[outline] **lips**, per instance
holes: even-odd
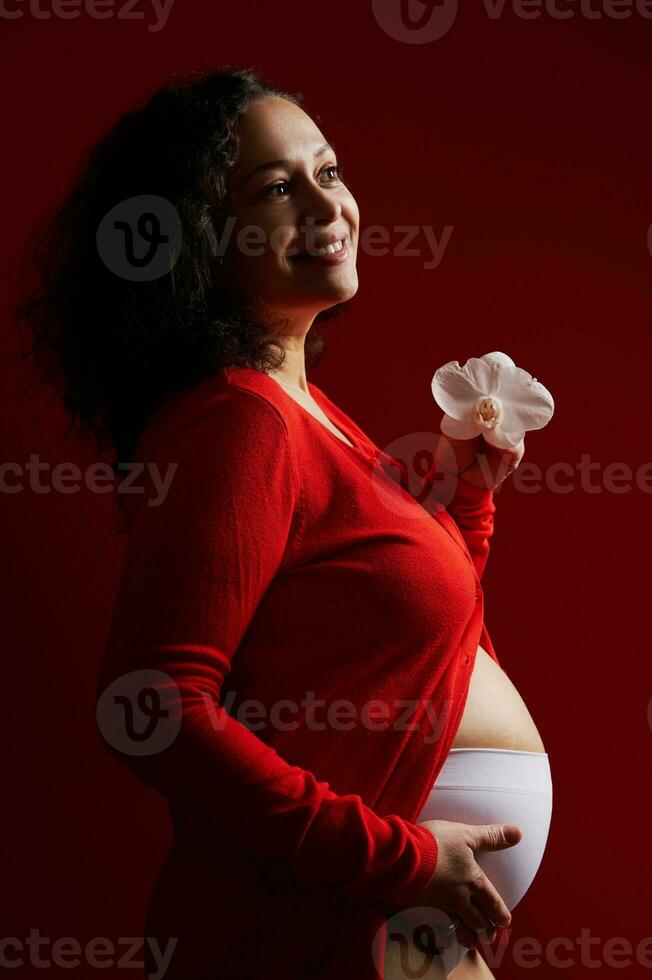
[[[348,234],[339,236],[333,235],[318,241],[308,249],[303,250],[293,257],[296,260],[311,258],[317,259],[335,255],[348,250]],[[326,248],[330,245],[335,246],[339,243],[341,244],[341,248],[330,251],[323,254],[318,254],[320,249]]]

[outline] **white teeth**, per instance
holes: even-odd
[[[317,251],[317,254],[320,255],[333,254],[340,251],[343,247],[343,239],[337,242],[329,245],[324,248]]]

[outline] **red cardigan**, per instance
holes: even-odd
[[[144,740],[125,743],[125,696],[102,701],[97,713],[109,752],[170,801],[176,839],[151,900],[146,935],[178,939],[166,980],[293,978],[379,980],[387,914],[406,907],[432,876],[438,858],[435,837],[415,823],[453,741],[462,715],[478,642],[498,661],[483,620],[482,574],[493,530],[494,494],[458,480],[447,508],[436,499],[438,475],[431,466],[425,479],[426,498],[407,490],[404,465],[384,453],[315,384],[308,384],[316,403],[355,446],[347,446],[264,372],[231,366],[170,397],[149,421],[132,459],[177,466],[163,501],[148,478],[124,493],[127,542],[122,576],[98,685],[98,697],[115,681],[146,713],[133,712],[135,730],[145,730],[154,703],[158,723]],[[146,691],[136,700],[133,686],[139,670],[160,672],[144,675]]]

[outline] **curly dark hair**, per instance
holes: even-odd
[[[240,150],[235,124],[254,102],[273,94],[303,106],[303,93],[287,93],[269,83],[252,69],[235,69],[227,65],[216,71],[186,75],[172,80],[153,94],[143,107],[127,112],[92,149],[81,175],[56,214],[39,230],[29,256],[29,268],[36,278],[16,310],[19,329],[28,326],[33,345],[19,356],[33,359],[40,381],[55,385],[70,422],[66,437],[78,421],[83,435],[91,434],[98,452],[115,451],[111,464],[116,478],[130,457],[147,420],[171,390],[191,385],[226,365],[243,365],[266,371],[280,367],[285,357],[283,346],[270,334],[270,323],[241,305],[229,287],[227,263],[216,260],[214,244],[228,220],[229,174]],[[162,275],[139,282],[113,273],[98,250],[98,228],[111,208],[139,195],[157,195],[172,205],[180,219],[179,253]],[[326,343],[316,326],[342,313],[343,302],[319,313],[305,340],[306,362],[312,365],[322,358]]]

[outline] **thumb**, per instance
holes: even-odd
[[[474,850],[483,850],[492,851],[501,850],[516,844],[522,839],[523,833],[519,826],[507,824],[491,824],[487,825],[470,825],[473,832],[471,836],[475,838]]]

